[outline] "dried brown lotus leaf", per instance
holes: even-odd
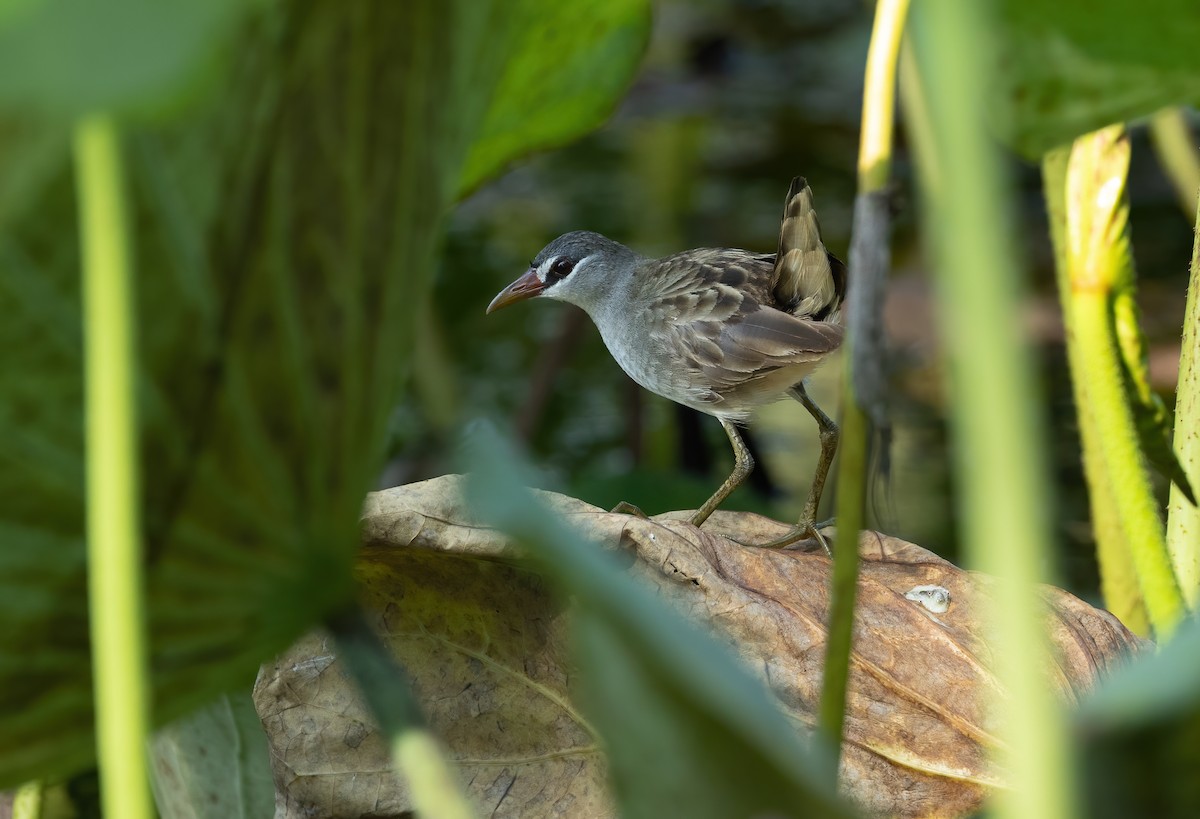
[[[364,512],[360,577],[380,631],[409,672],[426,714],[458,763],[469,794],[485,814],[530,817],[611,815],[596,737],[570,702],[574,682],[564,646],[569,607],[563,606],[498,533],[477,524],[462,500],[462,478],[450,476],[372,494]],[[866,531],[858,541],[862,561],[841,779],[845,793],[870,813],[900,816],[957,816],[978,810],[990,787],[1003,783],[987,759],[998,732],[985,707],[1001,690],[989,669],[988,641],[979,613],[988,593],[989,579],[960,569],[914,544]],[[574,499],[542,492],[543,498],[598,543],[626,554],[634,571],[687,614],[707,621],[744,663],[767,683],[799,730],[815,724],[822,677],[830,559],[816,547],[782,551],[745,548],[722,536],[763,543],[787,531],[784,525],[753,514],[718,512],[700,532],[672,515],[646,520],[604,512]],[[291,817],[315,808],[328,817],[397,812],[410,808],[404,788],[390,776],[385,747],[322,635],[313,634],[261,672],[255,696],[271,741],[279,799]],[[1060,590],[1047,588],[1048,628],[1057,660],[1049,675],[1064,700],[1072,702],[1143,644],[1113,617]]]

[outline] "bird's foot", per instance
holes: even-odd
[[[766,543],[750,544],[742,544],[758,548],[783,549],[791,547],[800,542],[810,538],[816,541],[827,555],[832,557],[832,552],[826,539],[819,530],[833,524],[833,518],[819,523],[802,521],[789,533]]]
[[[626,514],[643,519],[649,519],[649,516],[638,507],[625,501],[620,501],[610,512],[620,514]]]

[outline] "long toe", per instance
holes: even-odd
[[[807,524],[802,522],[786,534],[767,543],[746,543],[738,542],[748,547],[776,549],[795,548],[805,541],[815,541],[828,556],[832,557],[832,553],[825,537],[818,531],[827,524]]]
[[[649,519],[649,516],[638,507],[625,501],[620,501],[611,511],[618,514],[625,514],[644,519]]]

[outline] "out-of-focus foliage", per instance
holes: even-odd
[[[643,54],[649,35],[649,4],[643,0],[595,0],[555,4],[531,0],[511,4],[513,14],[520,18],[518,26],[509,22],[509,55],[490,94],[486,115],[467,154],[459,184],[459,196],[470,191],[509,162],[539,148],[561,145],[596,123],[614,107],[629,84],[631,69]],[[586,42],[586,59],[572,54]]]
[[[190,83],[196,82],[204,69],[225,58],[228,52],[220,48],[249,9],[266,4],[267,0],[211,0],[201,3],[161,4],[148,0],[117,0],[80,4],[65,0],[22,0],[0,10],[0,104],[69,118],[95,111],[175,104]]]
[[[157,720],[171,719],[251,675],[258,663],[350,597],[359,505],[379,466],[443,215],[460,186],[465,159],[479,133],[504,134],[488,113],[520,106],[535,124],[563,105],[555,87],[524,87],[520,78],[533,76],[527,30],[548,14],[564,26],[559,49],[539,54],[543,70],[604,73],[612,79],[548,128],[534,125],[489,147],[473,173],[479,178],[520,153],[596,125],[634,69],[648,20],[644,2],[574,5],[569,12],[541,0],[514,3],[425,0],[408,3],[280,3],[223,28],[195,24],[177,47],[201,60],[221,49],[231,54],[222,88],[180,121],[134,129],[128,142],[135,209],[148,583]],[[21,207],[9,208],[0,244],[0,447],[0,618],[0,686],[6,693],[0,720],[0,784],[76,769],[91,757],[91,704],[82,537],[81,357],[74,206],[65,154],[44,157],[44,172],[23,186]],[[69,72],[54,80],[65,111],[142,101],[152,91],[127,78],[166,69],[154,59],[180,35],[170,26],[155,47],[121,49],[119,37],[104,58],[122,64],[100,91]],[[73,20],[37,17],[51,41],[76,36]],[[22,133],[28,109],[11,105],[0,133]],[[136,4],[114,3],[115,16],[94,23],[99,41]],[[4,18],[10,34],[29,21],[21,10]],[[525,72],[508,79],[505,66],[520,55]],[[139,38],[154,38],[158,29],[136,28]]]
[[[991,760],[1009,774],[1010,787],[993,795],[998,819],[1037,816],[1073,817],[1075,796],[1073,749],[1064,739],[1062,705],[1046,687],[1043,676],[1053,657],[1038,615],[1037,584],[1050,581],[1053,570],[1046,559],[1053,541],[1049,524],[1052,505],[1042,419],[1035,408],[1043,404],[1032,357],[1016,321],[1026,284],[1009,235],[1009,194],[998,148],[985,132],[986,91],[994,69],[984,52],[991,36],[991,9],[984,4],[931,0],[914,8],[913,21],[920,24],[913,46],[928,98],[928,120],[920,130],[930,141],[919,149],[924,223],[932,247],[940,326],[946,338],[956,474],[960,485],[961,528],[970,567],[995,575],[996,596],[989,612],[989,663],[1007,695],[994,701],[999,741]],[[1008,542],[1007,532],[1020,532],[1016,542]]]
[[[156,732],[151,743],[151,757],[154,770],[155,802],[162,819],[263,819],[274,811],[275,793],[270,773],[269,752],[258,715],[248,692],[244,691],[221,696],[208,705]]]
[[[1102,819],[1133,816],[1150,816],[1182,819],[1200,814],[1200,780],[1193,774],[1200,763],[1200,625],[1194,619],[1187,621],[1158,655],[1145,657],[1109,679],[1081,709],[1075,722],[1088,785],[1087,816]]]
[[[996,45],[998,94],[991,108],[991,125],[1018,151],[1035,161],[1048,150],[1111,123],[1141,118],[1167,105],[1200,103],[1200,62],[1196,58],[1196,44],[1200,39],[1200,8],[1191,0],[1152,0],[1135,4],[1122,0],[1068,0],[1047,4],[1034,0],[1002,0],[998,3],[1002,28]]]

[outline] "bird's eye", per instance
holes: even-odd
[[[575,265],[571,259],[564,257],[556,260],[551,266],[548,277],[556,281],[561,280],[571,273]]]

